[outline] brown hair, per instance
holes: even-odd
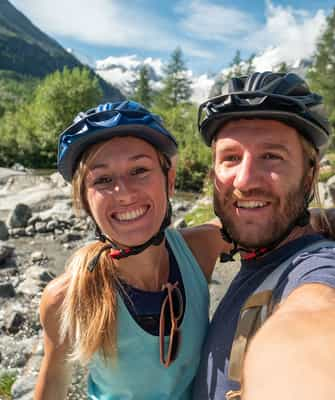
[[[88,269],[89,263],[98,253],[105,244],[101,242],[93,242],[76,251],[67,264],[66,268],[70,273],[70,281],[62,307],[61,320],[61,337],[63,341],[67,336],[70,340],[72,351],[69,358],[73,361],[77,360],[84,364],[90,360],[95,352],[101,352],[105,360],[116,357],[117,349],[116,342],[117,320],[117,286],[119,282],[115,266],[107,251],[103,252],[99,258],[99,264],[91,273]],[[88,149],[80,161],[72,181],[72,195],[74,209],[78,215],[84,211],[90,216],[90,211],[86,200],[84,180],[88,171],[88,167],[100,144],[96,144]]]

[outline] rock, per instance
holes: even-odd
[[[320,168],[327,166],[331,166],[331,163],[327,156],[325,155],[320,161]]]
[[[35,227],[33,225],[29,225],[25,230],[25,235],[28,236],[34,236],[35,232],[36,234]]]
[[[8,298],[15,297],[15,291],[14,287],[11,282],[8,282],[4,283],[0,283],[0,298]]]
[[[333,176],[327,180],[327,188],[329,192],[332,202],[332,204],[335,204],[335,175]]]
[[[0,241],[0,264],[5,260],[10,257],[11,257],[15,249],[16,248],[10,245],[5,244],[4,242]]]
[[[48,222],[46,228],[48,232],[53,232],[58,226],[58,221],[52,220]]]
[[[26,172],[27,170],[22,164],[18,163],[14,163],[12,167],[11,168],[15,171]]]
[[[45,221],[54,219],[55,215],[60,220],[64,221],[68,221],[73,217],[72,204],[71,200],[67,199],[67,200],[58,201],[54,203],[54,205],[50,209],[43,211],[39,213],[41,220]]]
[[[35,231],[38,233],[47,233],[47,223],[45,222],[36,222],[35,227]]]
[[[176,229],[186,228],[187,227],[187,223],[185,222],[184,218],[180,218],[175,221],[174,220],[173,227]]]
[[[37,262],[42,261],[45,257],[43,253],[44,252],[38,251],[36,251],[31,254],[31,261],[33,262]]]
[[[8,240],[9,236],[9,234],[7,226],[4,221],[1,221],[0,219],[0,241],[3,241]]]
[[[21,311],[11,309],[13,310],[8,310],[5,315],[5,322],[4,327],[5,331],[6,331],[11,334],[15,334],[18,332],[25,321],[25,319]]]
[[[9,232],[11,236],[16,237],[22,237],[26,235],[26,228],[12,228]]]
[[[61,243],[65,243],[73,241],[81,240],[82,239],[82,235],[76,232],[67,232],[60,238],[61,242]]]
[[[31,296],[35,296],[40,294],[43,288],[43,286],[40,281],[36,281],[38,280],[28,277],[27,279],[20,283],[16,290],[18,294],[23,294]]]
[[[41,217],[37,214],[33,215],[28,221],[28,225],[33,225],[37,222],[40,222],[41,221]]]
[[[50,179],[53,184],[57,187],[64,187],[69,185],[64,179],[60,173],[56,172],[51,175],[50,174]]]
[[[21,204],[17,204],[10,214],[8,218],[7,225],[12,228],[25,228],[27,225],[28,221],[31,217],[32,216],[32,212],[29,206],[25,205],[27,204],[19,203]]]
[[[0,167],[0,183],[1,185],[6,183],[11,178],[18,175],[26,175],[24,174],[26,173],[22,172],[7,168],[4,168]]]
[[[28,279],[32,279],[37,281],[37,285],[44,286],[44,284],[42,283],[48,282],[55,278],[55,274],[52,272],[48,270],[42,268],[38,266],[32,266],[27,269],[25,275],[26,275]]]
[[[31,400],[33,395],[33,393],[37,378],[37,376],[32,375],[28,374],[30,375],[23,376],[18,378],[15,382],[12,387],[11,393],[12,397],[13,400]]]

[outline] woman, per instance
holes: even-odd
[[[158,118],[137,103],[125,101],[120,103],[109,103],[78,115],[72,126],[62,133],[59,141],[58,170],[72,184],[75,207],[85,210],[96,225],[98,240],[78,250],[68,264],[66,272],[48,285],[43,294],[40,308],[42,325],[44,329],[45,352],[35,391],[35,400],[65,400],[71,376],[71,360],[78,360],[88,365],[88,398],[96,400],[133,399],[189,399],[192,381],[199,362],[201,348],[208,324],[208,305],[209,297],[207,284],[218,256],[225,246],[218,227],[209,224],[204,226],[179,232],[169,228],[171,212],[169,198],[173,193],[176,170],[175,162],[177,147],[175,139],[162,125]]]

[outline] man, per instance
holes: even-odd
[[[324,155],[331,131],[329,123],[323,114],[321,97],[310,92],[306,83],[296,75],[265,72],[241,78],[233,78],[229,83],[228,93],[201,104],[199,112],[199,128],[204,139],[213,151],[214,208],[223,225],[222,235],[233,244],[233,253],[239,252],[241,256],[241,268],[218,307],[211,323],[194,389],[194,400],[234,398],[246,400],[335,399],[335,383],[333,372],[335,361],[335,250],[331,246],[315,250],[303,249],[325,239],[309,225],[308,205],[313,198],[317,198],[317,182],[320,158]],[[293,257],[274,284],[272,295],[274,310],[249,344],[244,363],[243,385],[231,377],[231,372],[236,366],[232,361],[232,347],[241,309],[261,284],[289,257]]]

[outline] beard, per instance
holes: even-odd
[[[219,218],[223,226],[232,239],[240,246],[246,249],[252,249],[268,247],[280,239],[284,240],[285,233],[290,234],[290,229],[306,207],[306,195],[305,180],[303,177],[298,185],[292,188],[283,198],[284,206],[280,209],[280,201],[278,197],[273,196],[273,194],[266,191],[256,189],[246,193],[238,191],[238,195],[233,190],[226,194],[224,198],[220,200],[220,194],[214,186],[213,204],[215,213]],[[239,221],[239,217],[231,212],[235,199],[246,200],[252,196],[270,200],[274,211],[272,217],[260,224],[257,220],[251,218],[247,221],[244,221],[246,231]],[[248,234],[248,228],[252,229]]]

